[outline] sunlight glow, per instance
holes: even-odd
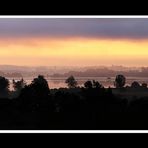
[[[33,66],[31,65],[38,66],[42,65],[47,66],[67,66],[74,65],[78,66],[97,65],[113,65],[111,64],[120,65],[132,66],[135,65],[139,66],[142,65],[148,65],[148,40],[127,40],[129,39],[123,40],[116,39],[112,40],[111,39],[81,38],[74,38],[37,38],[5,39],[0,39],[0,64],[24,65]]]

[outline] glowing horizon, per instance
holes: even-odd
[[[4,39],[0,39],[0,65],[36,66],[84,66],[113,65],[136,66],[147,66],[148,60],[148,40],[142,40],[120,39],[115,39],[89,38],[82,38],[78,37],[72,38],[74,37],[64,38],[49,38],[45,37],[39,38],[31,38],[26,38],[14,39],[10,38]]]
[[[0,18],[0,65],[7,65],[30,66],[94,66],[105,65],[107,66],[112,65],[135,66],[148,66],[148,18],[117,18],[119,19],[111,18],[74,18],[72,19],[60,18]]]

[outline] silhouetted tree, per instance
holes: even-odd
[[[23,79],[23,78],[19,81],[15,81],[13,78],[13,86],[15,91],[21,91],[22,89],[23,88],[24,88],[26,84]]]
[[[115,83],[113,84],[117,87],[115,88],[121,88],[125,85],[126,81],[126,79],[124,75],[117,75],[115,79]]]
[[[93,85],[91,81],[87,81],[84,83],[84,87],[89,89],[93,87]]]
[[[63,88],[57,89],[52,90],[51,95],[47,80],[43,76],[39,75],[38,77],[33,80],[31,84],[27,85],[23,88],[22,87],[23,80],[16,82],[13,80],[15,90],[22,88],[21,92],[19,96],[13,99],[1,98],[0,101],[0,129],[46,129],[50,130],[58,129],[62,130],[69,129],[89,129],[93,130],[112,129],[148,129],[148,97],[146,96],[139,99],[130,99],[126,98],[121,99],[120,95],[113,93],[119,90],[126,90],[130,90],[130,88],[128,89],[104,88],[98,81],[88,81],[84,83],[85,89],[84,87],[72,89]],[[8,92],[9,81],[3,77],[0,77],[0,91],[4,92],[7,90]],[[117,83],[122,83],[122,84],[116,86],[124,87],[122,80],[122,76],[118,76]],[[131,86],[138,87],[141,85],[137,82],[133,82]],[[147,86],[146,84],[142,84],[143,87]]]
[[[32,102],[36,102],[34,101],[40,100],[47,99],[50,93],[50,90],[49,89],[47,80],[44,78],[45,77],[40,75],[36,78],[34,78],[34,79],[30,85],[25,86],[20,95],[21,98],[24,98],[27,102],[27,99],[29,99],[28,101],[31,101],[32,98]]]
[[[0,94],[3,96],[7,96],[9,91],[9,80],[4,77],[0,76]]]
[[[47,80],[43,77],[45,76],[40,75],[36,78],[34,78],[34,79],[30,85],[25,86],[22,90],[20,96],[20,100],[22,101],[20,101],[22,105],[25,109],[29,109],[31,111],[35,111],[39,113],[44,112],[46,110],[47,112],[53,110],[53,105],[51,100],[50,89],[49,89]]]
[[[145,88],[147,88],[147,83],[142,83],[142,87]]]
[[[9,80],[4,77],[0,76],[0,90],[5,90],[9,89]]]
[[[40,75],[36,78],[34,78],[34,79],[31,84],[30,84],[32,88],[35,92],[35,95],[36,93],[38,97],[48,96],[49,92],[50,92],[47,80],[43,77],[45,76]]]
[[[68,87],[71,88],[75,88],[77,86],[77,82],[73,76],[71,76],[67,78],[65,82],[66,84],[67,82]]]
[[[103,86],[97,81],[93,80],[93,87],[96,88],[102,88]]]
[[[136,81],[134,81],[131,85],[132,88],[139,88],[140,86],[140,84]]]

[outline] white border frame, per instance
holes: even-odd
[[[0,18],[148,18],[148,15],[142,15],[144,16],[140,15],[142,16],[138,15],[92,15],[94,16],[88,15],[60,15],[62,16],[58,15],[11,15],[13,16],[9,15],[0,15]]]
[[[0,130],[0,133],[148,133],[148,130]],[[148,18],[148,15],[142,16],[144,15],[139,16],[141,15],[117,15],[119,16],[115,15],[92,15],[94,16],[88,15],[61,15],[63,16],[55,15],[11,15],[13,16],[9,15],[0,15],[0,18]]]
[[[0,130],[0,133],[148,133],[148,130]]]

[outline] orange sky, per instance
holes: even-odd
[[[20,39],[16,38],[6,38],[0,39],[0,64],[16,65],[37,66],[85,66],[106,65],[114,65],[137,66],[148,66],[148,40],[130,40],[118,39],[110,40],[112,39],[90,38],[34,38],[30,38],[21,38]]]

